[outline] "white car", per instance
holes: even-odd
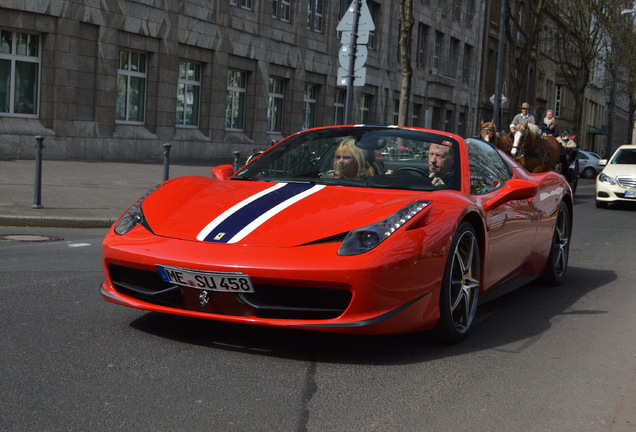
[[[603,208],[607,207],[608,203],[623,201],[636,202],[636,145],[623,145],[618,148],[609,160],[602,159],[599,164],[604,167],[603,170],[596,179],[596,207]]]
[[[577,154],[577,158],[579,161],[579,172],[581,177],[588,179],[594,178],[597,174],[601,172],[603,168],[599,163],[601,157],[595,153],[582,150],[579,150]]]

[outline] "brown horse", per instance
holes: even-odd
[[[549,171],[553,171],[558,168],[560,156],[560,146],[556,140],[548,139],[544,138],[540,132],[538,126],[526,122],[515,127],[513,146],[511,152],[512,156],[525,168],[530,172],[537,173]]]
[[[493,143],[496,147],[505,152],[509,155],[511,155],[512,145],[513,145],[512,138],[507,134],[498,132],[495,125],[494,120],[487,122],[481,121],[481,128],[480,136],[484,141],[488,142]]]

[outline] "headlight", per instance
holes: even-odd
[[[157,185],[138,200],[119,218],[114,228],[115,233],[119,235],[124,235],[137,225],[141,224],[150,230],[150,228],[147,224],[142,208],[142,204],[145,199],[161,185]]]
[[[602,172],[599,176],[599,181],[602,182],[607,183],[611,185],[615,185],[616,183],[616,181],[611,177],[603,173]]]
[[[378,245],[424,209],[432,202],[428,201],[414,201],[405,207],[389,217],[372,225],[353,230],[348,233],[338,251],[338,255],[343,256],[350,256],[360,254],[369,251]]]

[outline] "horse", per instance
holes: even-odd
[[[498,148],[503,151],[510,155],[513,143],[511,137],[507,134],[498,132],[495,125],[494,120],[487,122],[481,121],[481,128],[480,136],[484,141],[492,143]]]
[[[556,139],[546,139],[540,132],[538,126],[525,122],[515,127],[513,147],[512,145],[511,155],[528,171],[534,173],[553,171],[557,169],[560,161],[560,146]]]

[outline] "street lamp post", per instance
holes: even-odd
[[[503,71],[503,58],[505,42],[506,6],[506,0],[501,0],[500,7],[500,16],[498,40],[498,47],[496,64],[495,91],[493,111],[493,118],[497,127],[501,130],[501,116],[502,94],[501,86]]]
[[[607,159],[612,156],[613,139],[615,122],[616,100],[620,65],[620,57],[622,38],[622,23],[623,21],[622,16],[626,14],[632,14],[636,12],[636,9],[623,9],[620,14],[619,21],[618,40],[615,61],[615,67],[610,112],[608,122],[608,132],[604,157]]]

